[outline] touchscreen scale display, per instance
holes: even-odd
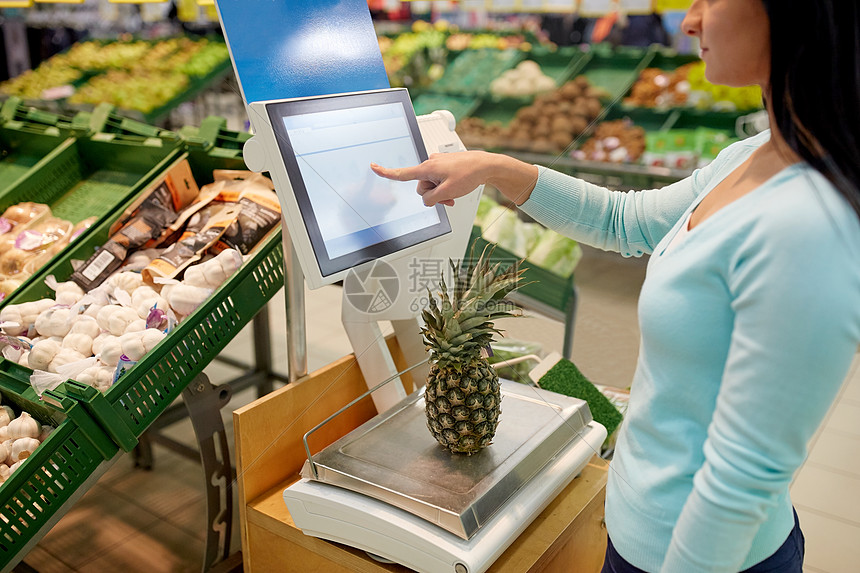
[[[440,224],[439,210],[426,207],[417,193],[415,181],[398,182],[380,178],[369,167],[371,161],[387,167],[413,166],[420,163],[403,107],[400,103],[387,103],[368,107],[323,111],[282,117],[311,204],[328,258],[333,259],[359,251],[369,246]]]

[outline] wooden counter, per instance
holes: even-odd
[[[290,385],[284,387],[234,412],[241,534],[245,573],[291,572],[350,573],[408,572],[407,567],[377,563],[361,550],[304,535],[293,523],[282,497],[283,490],[296,479],[306,458],[302,440],[304,433],[367,389],[354,356],[350,355]],[[605,530],[602,524],[607,464],[596,456],[583,471],[535,520],[490,568],[489,572],[597,573],[601,568],[606,541]],[[374,403],[367,397],[313,435],[310,443],[311,451],[315,453],[375,415]],[[406,366],[395,341],[388,340],[398,369]],[[403,378],[409,393],[412,382],[407,373]]]

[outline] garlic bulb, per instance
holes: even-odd
[[[7,427],[11,420],[9,415],[5,408],[0,408],[0,427]],[[2,456],[0,456],[0,459],[2,459]]]
[[[129,324],[123,334],[133,333],[137,333],[141,332],[146,329],[146,320],[142,318]]]
[[[98,314],[104,306],[99,304],[95,303],[91,304],[84,310],[83,315],[88,317],[97,318]]]
[[[40,434],[37,439],[40,443],[45,441],[50,434],[56,429],[49,425],[42,425],[41,428]]]
[[[0,443],[2,443],[10,439],[8,433],[8,425],[0,427]],[[0,461],[2,461],[2,458],[0,458]]]
[[[43,339],[35,344],[30,351],[28,358],[28,363],[31,369],[47,370],[52,361],[59,352],[61,348],[61,344],[55,340],[49,339]]]
[[[89,354],[85,356],[81,353],[71,348],[61,348],[49,365],[48,370],[50,372],[57,373],[59,367],[86,359]]]
[[[9,421],[10,422],[16,418],[16,415],[10,406],[6,405],[1,405],[0,409],[5,412],[5,414]]]
[[[41,432],[41,425],[26,412],[22,412],[21,416],[10,422],[8,426],[9,438],[15,440],[23,438],[37,438]]]
[[[12,472],[9,466],[4,463],[0,463],[0,483],[4,482],[10,478]]]
[[[132,322],[140,319],[136,311],[133,309],[123,307],[119,307],[119,310],[116,310],[110,314],[108,321],[108,326],[107,330],[116,336],[122,335]]]
[[[108,278],[108,283],[113,287],[118,288],[131,294],[142,284],[142,278],[140,273],[132,272],[119,272]]]
[[[113,336],[104,341],[101,347],[98,357],[104,364],[114,367],[117,365],[122,354],[122,349],[119,337]]]
[[[211,289],[184,284],[180,283],[172,287],[169,292],[168,300],[172,309],[179,315],[186,316],[190,314],[208,298],[213,293]]]
[[[81,333],[70,333],[63,339],[62,348],[68,348],[73,350],[86,357],[91,356],[92,354],[93,338],[87,334]]]
[[[24,438],[16,439],[12,444],[11,454],[13,461],[22,461],[30,456],[40,444],[39,439],[26,437]]]
[[[78,317],[76,321],[72,325],[69,334],[85,334],[94,340],[100,333],[100,328],[96,319],[90,316],[83,315]]]
[[[92,351],[94,355],[100,354],[103,345],[105,341],[111,338],[115,338],[109,333],[104,332],[100,334],[94,338],[92,346]]]
[[[71,311],[67,308],[51,308],[41,313],[37,318],[35,322],[36,329],[42,336],[51,336],[64,337],[69,331],[71,327]]]
[[[0,443],[0,460],[4,460],[4,461],[8,458],[11,453],[11,452],[8,446],[4,443]]]
[[[10,472],[10,474],[15,472],[19,467],[21,465],[22,461],[18,461],[9,466]]]
[[[19,326],[12,326],[11,324],[3,327],[3,331],[7,334],[14,336],[18,336],[26,333],[28,328],[24,322],[20,307],[22,305],[9,305],[0,310],[0,322],[5,323],[15,323]]]

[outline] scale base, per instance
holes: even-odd
[[[547,506],[585,467],[606,438],[606,428],[593,421],[579,432],[579,438],[575,440],[520,490],[468,541],[394,506],[339,487],[305,479],[300,480],[284,490],[284,498],[295,525],[308,535],[341,543],[381,556],[423,573],[483,573]]]

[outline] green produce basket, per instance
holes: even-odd
[[[605,45],[596,45],[591,52],[591,57],[577,73],[577,75],[584,75],[593,86],[604,89],[608,94],[611,105],[620,100],[630,89],[633,84],[638,78],[642,70],[646,68],[654,57],[654,51],[630,48],[614,50]]]
[[[517,293],[547,305],[556,310],[566,313],[568,310],[568,306],[574,296],[574,273],[567,277],[559,276],[526,260],[521,264],[526,270],[523,277],[524,286],[518,289]],[[490,260],[494,262],[501,262],[505,268],[518,262],[520,258],[501,247],[495,246]],[[469,245],[474,245],[476,256],[490,243],[483,238],[481,227],[473,226]],[[469,261],[463,259],[464,266]]]
[[[657,110],[649,108],[613,106],[607,112],[601,121],[610,121],[627,118],[631,120],[634,125],[642,127],[647,131],[659,131],[667,129],[676,121],[677,112],[666,110]]]
[[[487,123],[496,122],[506,126],[513,120],[518,110],[523,107],[530,105],[531,101],[515,98],[506,98],[493,101],[491,100],[483,100],[470,116],[482,119]]]
[[[508,50],[483,49],[479,50],[467,50],[462,53],[450,64],[441,78],[429,86],[427,91],[440,94],[474,96],[480,97],[488,95],[490,82],[503,72],[517,65],[525,56],[524,52],[512,49]]]
[[[543,73],[552,78],[559,87],[577,75],[592,57],[591,53],[582,50],[575,46],[565,46],[552,51],[542,47],[534,48],[526,58],[539,64]]]
[[[55,392],[84,402],[88,411],[123,450],[131,452],[143,431],[180,395],[183,390],[282,287],[284,275],[281,233],[279,228],[257,247],[250,259],[192,314],[187,317],[155,348],[104,393],[86,385],[70,380],[60,385]],[[119,209],[99,223],[88,236],[78,240],[59,259],[54,261],[41,273],[41,277],[53,275],[60,281],[66,281],[73,272],[72,261],[87,259],[97,247],[105,243],[109,237],[109,228],[121,213]],[[15,304],[49,297],[54,294],[41,279],[17,290],[9,301]],[[2,360],[0,367],[18,373],[18,379],[28,380],[32,370]],[[199,150],[189,154],[189,163],[200,173],[204,166],[194,164],[206,153]],[[222,168],[235,168],[232,162],[212,159],[205,168],[215,165]],[[201,186],[212,181],[211,169],[207,177],[196,179]]]
[[[51,391],[45,392],[41,401],[33,395],[30,385],[19,380],[14,373],[3,370],[0,374],[0,392],[3,404],[12,405],[17,412],[26,411],[42,424],[52,425],[56,428],[40,446],[17,469],[0,487],[0,571],[10,568],[21,559],[88,488],[83,486],[102,463],[115,457],[119,449],[87,413],[83,405],[68,397]],[[29,393],[32,397],[28,398],[23,395]]]
[[[25,132],[58,136],[79,135],[87,131],[78,129],[73,124],[72,119],[61,115],[41,110],[34,107],[25,105],[19,97],[9,97],[0,108],[0,122]]]
[[[413,101],[413,105],[416,115],[423,115],[431,113],[437,110],[447,110],[452,113],[457,121],[469,116],[478,106],[480,102],[479,98],[468,96],[449,95],[441,94],[425,93],[416,97]]]
[[[677,109],[673,115],[672,119],[667,124],[666,129],[694,129],[700,127],[704,127],[722,131],[733,137],[736,137],[736,127],[738,118],[751,112],[727,112],[711,111],[688,109]]]
[[[22,122],[14,121],[9,121],[0,126],[0,198],[8,190],[32,178],[54,159],[56,155],[64,153],[74,145],[75,140],[61,135],[58,130],[52,133],[47,130],[41,133],[30,131]]]
[[[53,215],[76,224],[87,218],[94,216],[101,219],[115,212],[166,168],[178,152],[178,142],[170,146],[157,139],[146,144],[128,142],[98,141],[97,134],[91,138],[72,139],[53,151],[38,165],[38,169],[0,193],[0,214],[9,207],[18,203],[29,201],[50,205]],[[92,233],[94,226],[83,233],[52,260],[57,260],[68,250]],[[40,271],[23,282],[17,291],[34,282],[44,282]]]
[[[91,112],[83,111],[76,114],[71,123],[77,130],[88,133],[99,134],[100,140],[118,140],[142,143],[147,143],[152,139],[162,139],[168,142],[177,142],[180,138],[179,134],[123,117],[116,112],[115,106],[108,104],[99,104]]]

